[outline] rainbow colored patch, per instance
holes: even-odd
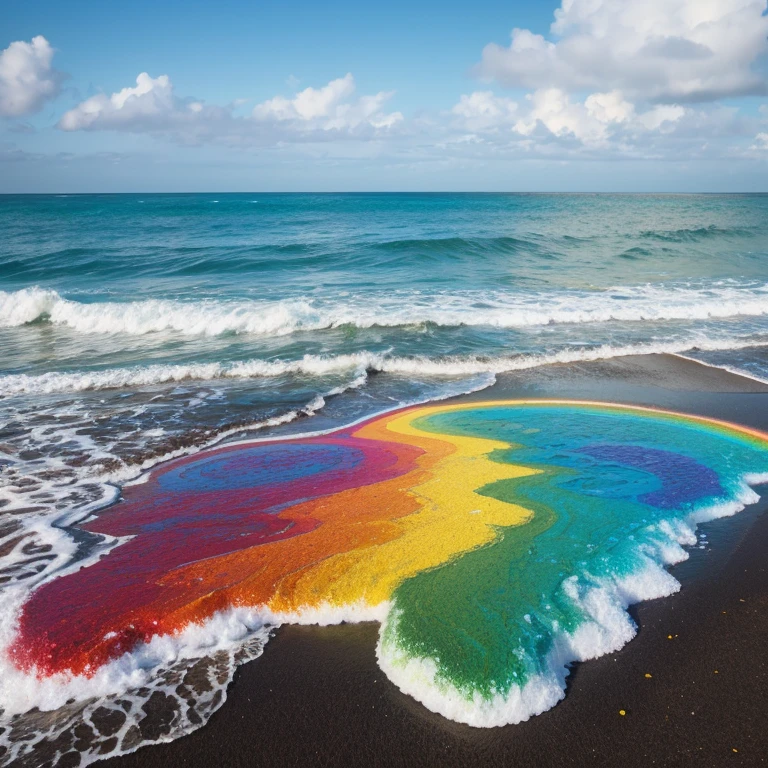
[[[384,617],[378,656],[386,672],[404,689],[448,716],[482,726],[513,722],[552,705],[562,694],[562,663],[620,647],[634,631],[624,609],[629,600],[653,595],[631,593],[638,574],[651,574],[663,594],[672,580],[660,566],[674,559],[698,514],[747,499],[744,476],[768,471],[768,436],[736,425],[654,410],[592,403],[545,401],[501,401],[422,406],[393,412],[329,434],[224,446],[156,468],[145,483],[124,488],[124,499],[81,527],[88,532],[126,538],[98,562],[45,583],[24,604],[12,653],[16,665],[45,676],[64,671],[84,675],[157,635],[173,633],[231,607],[251,606],[283,621]]]

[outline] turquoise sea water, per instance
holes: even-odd
[[[672,350],[768,379],[768,270],[768,195],[684,196],[461,194],[192,194],[156,195],[0,196],[0,415],[7,424],[1,438],[12,460],[33,423],[43,456],[67,465],[84,460],[120,467],[210,436],[217,430],[322,407],[321,397],[347,390],[350,413],[489,384],[496,372],[553,361],[605,357],[628,351]]]

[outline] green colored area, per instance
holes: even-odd
[[[633,412],[607,413],[575,406],[537,408],[518,405],[442,413],[417,420],[415,426],[426,431],[489,438],[509,442],[512,448],[492,453],[493,461],[536,466],[542,474],[495,482],[477,492],[534,511],[530,523],[499,529],[496,541],[404,582],[396,591],[393,604],[398,619],[386,627],[382,647],[393,646],[412,658],[430,658],[437,664],[437,684],[448,683],[469,698],[478,693],[487,698],[525,684],[532,676],[545,671],[546,657],[560,632],[572,633],[591,617],[564,591],[563,580],[577,575],[580,594],[608,579],[621,579],[648,567],[648,558],[661,562],[660,545],[675,545],[665,521],[680,521],[697,508],[734,498],[742,487],[741,475],[768,469],[768,453],[761,444],[681,418],[669,419]],[[670,510],[663,485],[653,472],[584,453],[596,446],[604,453],[628,445],[662,457],[662,465],[678,461],[691,476],[665,478],[684,501]],[[721,488],[716,498],[704,487],[699,496],[695,486],[706,475]],[[655,499],[662,509],[639,499]]]

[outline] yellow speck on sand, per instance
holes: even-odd
[[[668,635],[668,639],[671,639],[669,640],[673,639],[673,637],[670,633],[670,635]]]
[[[624,716],[626,715],[626,711],[622,709],[619,711],[620,716]]]
[[[738,749],[734,748],[732,748],[732,750],[734,753],[738,753]]]
[[[648,673],[645,673],[644,677],[648,679],[650,679],[652,678],[652,674]]]

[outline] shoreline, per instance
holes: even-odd
[[[766,628],[764,607],[768,607],[768,577],[761,561],[768,544],[768,504],[763,499],[738,518],[705,524],[706,530],[723,528],[723,537],[713,532],[713,546],[672,571],[684,584],[679,594],[634,606],[629,610],[641,628],[638,636],[620,651],[572,667],[565,700],[550,710],[519,725],[480,730],[448,721],[401,693],[382,673],[374,660],[378,624],[280,628],[259,659],[240,667],[228,692],[228,700],[203,728],[172,743],[141,748],[138,752],[102,762],[115,768],[161,765],[295,765],[300,764],[411,765],[465,765],[472,760],[501,765],[524,760],[547,765],[614,765],[618,753],[626,765],[675,764],[695,757],[702,765],[721,765],[728,758],[746,765],[760,765],[768,743],[762,729],[766,668],[760,659]],[[591,399],[661,407],[768,428],[768,409],[755,409],[758,400],[768,405],[768,385],[679,357],[648,356],[559,366],[501,375],[492,387],[456,398],[452,402],[519,397]],[[728,540],[727,528],[743,528],[736,541]],[[704,561],[695,573],[683,576],[696,560]],[[735,656],[727,651],[734,646],[744,650]]]

